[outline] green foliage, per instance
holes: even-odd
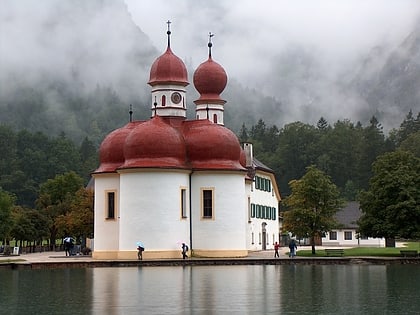
[[[11,215],[14,204],[14,202],[15,198],[13,196],[6,192],[0,189],[0,239],[3,240],[5,239],[8,240],[10,236],[9,232],[10,233],[12,221],[12,217]]]
[[[43,239],[49,235],[48,226],[48,219],[41,211],[22,207],[16,207],[13,211],[13,227],[11,231],[11,235],[15,240],[26,241],[37,241],[41,242]]]
[[[399,147],[400,150],[412,152],[416,157],[420,158],[420,130],[419,130],[407,136],[405,140],[402,141]]]
[[[420,250],[420,244],[417,242],[406,242],[404,247],[358,247],[348,248],[344,249],[344,256],[351,257],[355,257],[360,256],[364,257],[368,256],[375,257],[401,257],[400,250]],[[303,257],[313,257],[311,250],[298,250],[296,255]],[[325,250],[320,250],[316,252],[316,256],[321,257],[327,257]]]
[[[396,237],[411,238],[420,238],[420,159],[416,157],[411,153],[406,151],[395,151],[397,152],[386,153],[378,158],[373,165],[373,176],[369,183],[369,190],[361,192],[360,199],[361,207],[363,214],[359,221],[360,232],[366,236],[392,238]]]
[[[93,237],[94,216],[93,201],[93,192],[87,189],[81,188],[77,192],[70,202],[70,208],[68,212],[64,214],[60,215],[56,218],[56,222],[59,233],[63,236],[67,235],[65,234],[76,236],[78,240],[80,238]]]
[[[337,225],[334,216],[343,204],[339,197],[339,191],[327,175],[313,166],[309,166],[306,173],[300,180],[294,180],[290,182],[292,194],[286,198],[285,203],[288,209],[284,214],[283,229],[288,231],[300,238],[311,238],[314,254],[315,252],[314,238],[321,237],[324,233],[329,231]]]
[[[82,178],[73,172],[69,172],[61,175],[57,175],[54,179],[51,179],[41,185],[39,197],[36,202],[37,208],[41,211],[48,217],[49,223],[48,225],[50,234],[50,240],[51,244],[55,244],[56,238],[59,232],[59,218],[66,215],[72,211],[72,205],[74,201],[76,193],[83,188],[83,182]]]
[[[0,185],[5,190],[13,194],[17,197],[16,201],[18,205],[29,207],[34,207],[39,191],[40,184],[58,175],[66,172],[73,171],[83,178],[85,184],[89,181],[91,172],[98,166],[98,154],[95,145],[86,137],[79,147],[63,134],[55,138],[51,138],[40,132],[32,133],[26,130],[22,130],[16,133],[11,129],[4,126],[0,126],[0,144],[4,153],[0,157]]]

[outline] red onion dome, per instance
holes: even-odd
[[[181,59],[173,54],[169,46],[165,53],[156,59],[152,65],[150,72],[150,78],[148,84],[152,86],[159,84],[175,84],[184,86],[188,86],[188,76],[187,71],[185,65]]]
[[[241,152],[241,147],[235,134],[230,130],[222,126],[213,123],[207,120],[194,120],[185,135],[187,147],[188,156],[193,169],[209,169],[232,170],[244,170],[244,167],[240,164]]]
[[[193,79],[194,85],[196,89],[200,94],[200,97],[198,101],[203,100],[221,100],[220,95],[226,87],[227,81],[227,75],[223,67],[209,57],[209,59],[201,64],[196,70],[194,74]]]
[[[183,136],[178,130],[167,123],[160,116],[156,116],[148,121],[136,127],[127,138],[124,148],[125,163],[120,168],[136,168],[157,167],[168,168],[166,167],[177,168],[185,168],[186,154],[186,147]]]
[[[111,172],[115,172],[118,167],[124,164],[124,147],[125,141],[129,133],[133,130],[135,126],[142,122],[131,122],[121,128],[115,130],[110,133],[106,137],[102,142],[100,146],[99,152],[100,160],[100,164],[99,168],[94,173]]]

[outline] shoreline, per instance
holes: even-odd
[[[357,256],[353,257],[300,257],[290,258],[286,256],[275,258],[272,257],[272,251],[261,251],[259,252],[252,252],[248,257],[240,258],[196,258],[194,257],[186,259],[156,259],[134,260],[100,260],[94,259],[90,256],[66,256],[51,252],[47,252],[36,254],[29,254],[18,256],[8,256],[0,258],[0,269],[19,270],[55,269],[78,268],[122,267],[145,267],[168,266],[214,266],[253,265],[393,265],[397,264],[402,265],[406,264],[415,265],[420,265],[420,257],[379,257],[367,256],[361,257]]]

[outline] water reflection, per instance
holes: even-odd
[[[284,265],[266,266],[208,266],[174,267],[112,268],[49,270],[0,270],[0,300],[1,314],[108,314],[112,315],[129,314],[241,314],[290,314],[417,314],[420,307],[418,296],[420,285],[420,268],[415,265],[395,266]]]

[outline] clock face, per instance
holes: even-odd
[[[176,92],[172,93],[171,97],[171,101],[175,104],[176,104],[180,103],[182,98],[180,93]]]

